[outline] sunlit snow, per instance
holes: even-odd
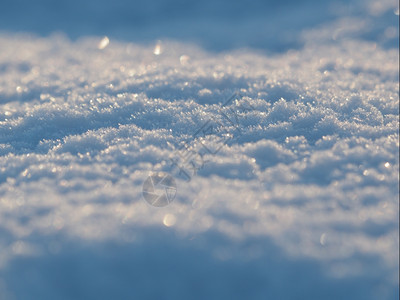
[[[353,1],[350,13],[343,14],[340,5],[334,18],[323,14],[321,22],[314,13],[295,31],[297,38],[294,44],[276,37],[271,28],[265,28],[266,36],[252,30],[266,24],[280,24],[272,12],[266,21],[260,15],[239,19],[240,27],[233,21],[211,19],[209,26],[231,23],[224,36],[220,27],[203,37],[202,18],[194,22],[179,16],[195,34],[190,39],[183,25],[166,25],[164,36],[140,40],[114,32],[90,32],[88,22],[77,39],[78,31],[62,32],[46,35],[15,32],[6,26],[14,21],[0,21],[0,88],[0,299],[398,299],[399,137],[399,83],[398,22],[397,1]],[[164,207],[154,207],[143,199],[143,184],[150,175],[159,172],[172,173],[177,183],[173,201]],[[190,180],[170,164],[171,160],[190,154],[181,145],[190,146],[191,156],[203,149],[201,161],[192,162]],[[204,124],[220,128],[211,138],[199,138],[199,132],[212,129]],[[282,7],[296,24],[302,24],[296,16],[297,8]],[[151,24],[143,30],[151,36],[156,32]],[[235,124],[227,122],[230,113],[237,117]]]

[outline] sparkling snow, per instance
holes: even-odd
[[[232,44],[235,27],[212,49],[223,29],[217,29],[204,39],[200,28],[194,28],[197,38],[189,39],[173,26],[166,28],[166,39],[147,41],[94,33],[75,38],[62,33],[48,35],[15,33],[1,21],[0,46],[0,299],[398,299],[399,139],[399,85],[398,22],[397,1],[353,1],[353,11],[350,15],[330,17],[320,23],[316,15],[294,33],[299,37],[295,45],[280,40],[269,46],[267,42],[277,40],[272,34],[253,42],[257,35],[252,30],[262,24],[277,24],[276,15],[264,22],[261,16],[241,23],[237,46]],[[203,147],[195,134],[209,120],[225,126],[207,145],[219,151],[205,154],[188,182],[171,168],[170,159],[179,155],[183,143],[196,153]],[[142,197],[142,185],[149,175],[159,171],[174,173],[178,191],[173,202],[162,208],[151,207]],[[238,126],[227,124],[224,114],[237,112]],[[294,24],[303,24],[295,17],[296,9],[286,8]],[[242,103],[251,103],[251,109],[238,111]],[[233,95],[237,95],[231,103],[221,105]],[[153,28],[150,24],[146,31],[152,37]]]

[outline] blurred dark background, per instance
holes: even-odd
[[[279,52],[302,46],[301,33],[310,28],[315,28],[347,16],[364,18],[368,15],[369,28],[364,29],[364,37],[370,39],[378,39],[389,23],[398,28],[398,17],[391,11],[382,11],[375,14],[371,8],[371,2],[363,0],[338,1],[328,0],[281,1],[277,0],[232,1],[224,0],[205,0],[199,1],[165,0],[138,1],[122,0],[74,0],[66,1],[44,0],[0,0],[0,31],[13,32],[27,32],[43,36],[56,32],[62,32],[72,39],[76,39],[82,36],[93,35],[100,36],[105,35],[119,39],[137,42],[145,42],[160,39],[170,39],[197,43],[209,50],[216,51],[247,47]],[[397,46],[397,38],[393,39],[391,46]],[[369,8],[373,12],[366,12]]]

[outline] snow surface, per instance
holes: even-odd
[[[93,1],[87,1],[76,18],[70,16],[78,1],[72,1],[52,14],[48,1],[30,2],[7,2],[6,9],[0,12],[0,135],[0,299],[391,299],[398,299],[399,137],[399,100],[398,7],[395,1],[355,1],[333,5],[333,1],[307,1],[303,4],[257,1],[241,16],[242,6],[220,1],[211,9],[212,2],[183,8],[174,20],[166,19],[163,5],[149,6],[118,0],[113,11],[101,0],[95,17],[89,13]],[[169,159],[178,156],[184,143],[197,153],[202,149],[196,132],[210,120],[221,128],[207,145],[218,150],[224,137],[231,137],[216,154],[204,154],[189,183],[172,170]],[[152,207],[142,199],[142,183],[157,170],[175,174],[178,191],[174,202],[163,208]],[[115,16],[125,8],[140,16],[154,16],[160,20],[159,27],[139,19],[131,22]],[[234,112],[239,125],[228,124],[223,116]],[[22,4],[28,7],[22,12],[12,5]],[[102,18],[106,24],[96,29],[95,24]],[[47,11],[40,23],[35,16]],[[251,109],[240,110],[243,103],[250,104]],[[171,9],[182,4],[170,1]],[[234,100],[223,105],[234,94]]]

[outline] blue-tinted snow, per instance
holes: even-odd
[[[232,1],[112,1],[12,1],[4,0],[0,13],[0,299],[367,299],[398,299],[399,104],[398,7],[396,1]],[[163,208],[150,207],[142,198],[142,185],[151,171],[172,171],[167,158],[177,156],[183,141],[199,148],[196,132],[209,120],[221,124],[227,120],[222,117],[246,101],[253,109],[240,112],[239,128],[225,123],[223,131],[236,136],[214,155],[204,155],[206,162],[189,183],[177,176],[178,193],[173,203]],[[238,100],[222,108],[222,104],[236,92]]]

